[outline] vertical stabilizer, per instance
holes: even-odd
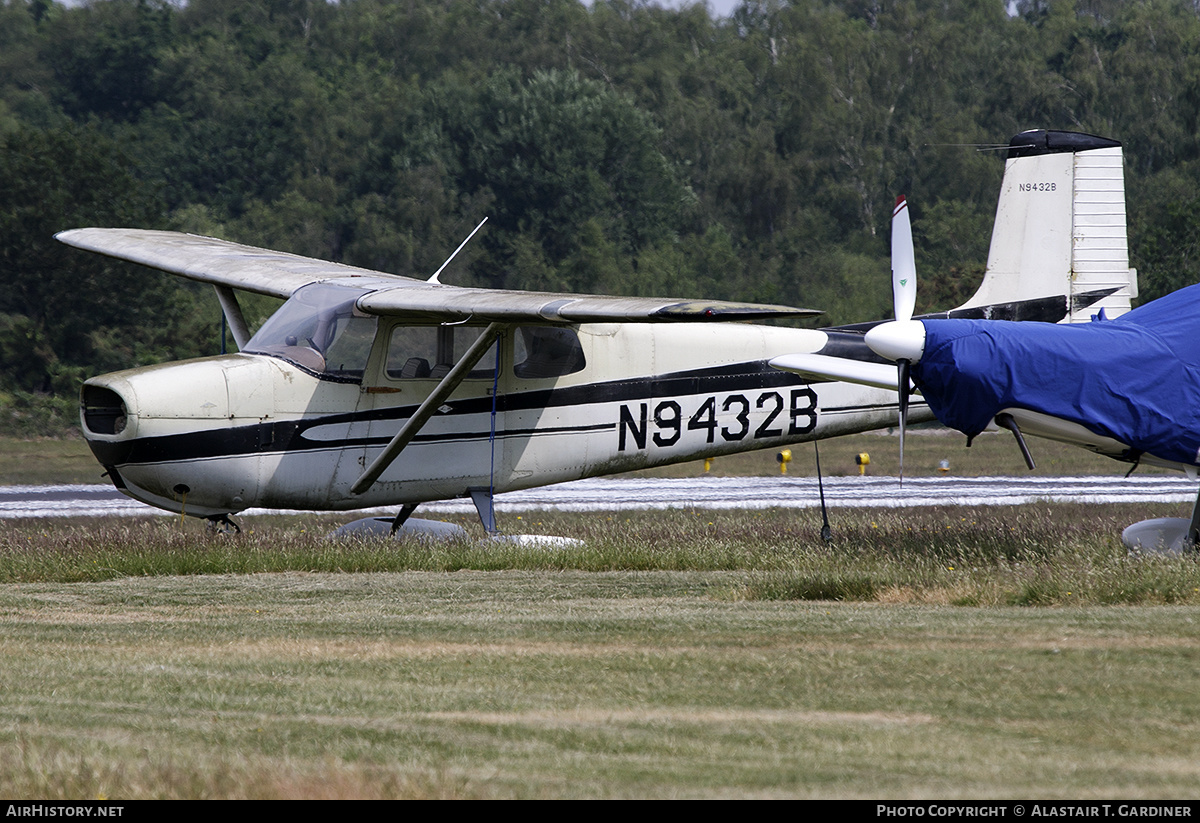
[[[1086,322],[1102,308],[1110,319],[1128,311],[1137,292],[1136,271],[1129,268],[1122,153],[1119,142],[1091,135],[1069,132],[1038,130],[1021,133],[1011,140],[999,199],[986,272],[980,288],[962,308],[1004,304],[1039,298],[1062,297],[1068,312],[1067,322]],[[1096,302],[1086,296],[1097,291],[1113,292]]]

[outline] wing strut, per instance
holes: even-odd
[[[244,350],[251,336],[235,293],[231,287],[219,284],[214,284],[215,291],[222,309],[239,350]]]
[[[503,331],[504,325],[493,321],[426,398],[417,410],[351,487],[351,494],[362,494],[369,489],[416,435],[437,409],[461,383]]]

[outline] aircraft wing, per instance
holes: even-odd
[[[512,323],[521,322],[557,323],[740,321],[779,317],[802,317],[821,314],[817,311],[780,306],[716,301],[692,301],[663,299],[461,288],[443,285],[418,283],[371,292],[358,301],[359,308],[369,313],[383,315],[408,315],[460,320],[470,319]]]
[[[791,307],[719,301],[696,301],[464,288],[405,277],[201,236],[154,230],[86,228],[61,232],[55,237],[68,245],[220,286],[286,298],[300,288],[314,282],[355,278],[353,284],[370,290],[357,302],[362,310],[372,314],[455,321],[468,320],[535,323],[714,321],[758,320],[773,317],[808,317],[822,312]]]
[[[301,287],[317,281],[355,276],[390,277],[416,284],[421,281],[296,255],[239,244],[214,238],[176,232],[134,229],[83,228],[58,233],[55,239],[77,248],[136,263],[207,283],[278,297],[286,298]]]

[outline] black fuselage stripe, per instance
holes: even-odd
[[[391,438],[384,436],[335,440],[318,440],[305,437],[305,432],[316,427],[398,421],[410,418],[418,406],[412,405],[274,422],[121,441],[88,440],[95,455],[106,465],[148,464],[275,452],[294,452],[383,445]],[[807,381],[797,375],[772,369],[765,360],[670,374],[576,386],[518,392],[497,397],[496,410],[503,413],[625,402],[805,385]],[[535,434],[565,434],[616,429],[616,421],[586,425],[497,431],[497,437],[523,437]],[[447,400],[450,410],[440,418],[491,413],[492,397]],[[491,431],[469,433],[461,432],[417,434],[413,443],[429,443],[488,438]]]

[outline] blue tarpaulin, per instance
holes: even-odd
[[[1017,408],[1039,412],[1082,425],[1093,432],[1127,444],[1135,451],[1186,464],[1200,464],[1200,285],[1193,285],[1133,310],[1116,319],[1075,325],[977,320],[926,320],[926,349],[911,375],[939,421],[970,436],[980,433],[1003,408]]]

